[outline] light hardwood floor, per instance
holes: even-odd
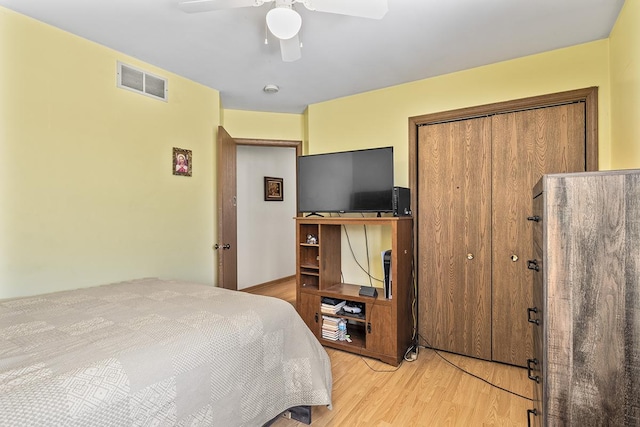
[[[416,361],[403,363],[397,368],[375,360],[344,352],[327,348],[332,363],[333,383],[333,410],[320,406],[312,408],[312,423],[314,427],[331,426],[381,426],[527,426],[526,410],[532,407],[530,401],[494,387],[466,373],[446,362],[443,357],[452,363],[492,383],[521,395],[532,397],[532,384],[524,369],[421,348]],[[284,299],[295,305],[295,282],[291,280],[270,286],[247,290],[250,292]],[[272,427],[301,427],[306,424],[282,418],[273,423]]]

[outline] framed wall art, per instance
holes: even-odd
[[[172,162],[173,166],[173,174],[183,176],[192,176],[192,154],[191,150],[188,150],[174,147],[173,150]]]
[[[264,201],[283,201],[283,178],[264,177]]]

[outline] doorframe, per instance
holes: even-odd
[[[416,116],[409,118],[409,186],[411,190],[411,204],[414,218],[419,218],[418,197],[418,166],[417,162],[418,144],[418,127],[425,125],[451,121],[463,120],[471,118],[552,106],[576,102],[585,102],[585,146],[586,162],[585,167],[586,171],[598,171],[598,87],[589,87],[581,89],[537,96],[459,109]],[[414,247],[417,248],[419,231],[416,226],[414,237]],[[414,262],[418,262],[417,251],[414,251]]]
[[[296,157],[302,155],[302,140],[285,140],[255,139],[238,138],[234,138],[236,141],[236,146],[240,145],[257,146],[267,146],[285,148],[296,148]]]
[[[598,171],[598,86],[586,88],[513,100],[422,115],[409,118],[409,159],[409,184],[411,191],[411,203],[414,219],[414,233],[413,237],[414,257],[414,265],[418,265],[419,229],[415,221],[420,215],[418,203],[419,196],[418,179],[418,127],[425,125],[492,115],[560,105],[576,102],[585,102],[585,171]],[[416,272],[414,279],[416,307],[418,307],[419,279]]]
[[[295,148],[296,152],[296,159],[302,155],[302,140],[288,140],[280,139],[276,140],[264,139],[258,139],[238,138],[232,137],[235,144],[235,150],[239,146],[257,146],[281,148]],[[237,174],[237,158],[234,156],[235,162],[232,164],[223,164],[223,170],[218,173]],[[237,229],[233,241],[225,242],[237,247]],[[218,215],[217,220],[217,227],[221,226],[221,222],[224,215]],[[219,282],[220,271],[217,271],[217,281]],[[236,217],[236,227],[237,225],[237,213],[234,209],[234,213]],[[296,167],[296,189],[298,179]],[[219,206],[219,209],[224,209],[224,206]],[[235,290],[237,290],[237,281],[235,285]],[[216,265],[220,265],[220,263],[216,261]],[[216,192],[220,192],[219,191],[216,187]],[[221,256],[220,254],[216,254],[216,256]],[[237,269],[237,261],[236,263],[236,271]]]

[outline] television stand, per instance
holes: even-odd
[[[296,222],[296,307],[299,314],[320,342],[325,346],[378,359],[391,365],[398,366],[411,344],[413,325],[410,307],[413,300],[412,268],[413,252],[412,246],[413,234],[412,217],[323,217],[319,218],[297,217]],[[379,226],[390,230],[392,255],[391,263],[394,291],[392,299],[384,298],[384,292],[379,292],[377,297],[359,295],[361,286],[354,284],[341,283],[341,245],[343,225],[354,225]],[[323,338],[323,314],[321,307],[323,299],[336,302],[345,301],[350,305],[360,307],[362,312],[357,315],[341,312],[328,316],[347,319],[347,332],[352,342]],[[307,235],[317,236],[317,241],[307,242]]]

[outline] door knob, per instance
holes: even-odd
[[[511,260],[514,262],[518,261],[519,257],[517,255],[513,254],[511,257]]]
[[[472,260],[474,257],[475,256],[471,253],[468,253],[467,255],[467,259]]]

